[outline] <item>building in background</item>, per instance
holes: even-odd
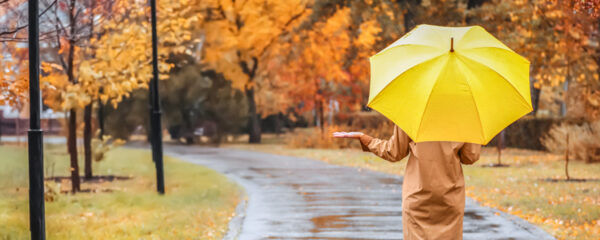
[[[6,106],[0,106],[0,136],[15,136],[26,135],[29,128],[29,113],[28,106],[20,110],[4,105]],[[60,134],[62,127],[62,122],[64,118],[64,114],[55,112],[50,109],[46,109],[42,111],[41,118],[41,125],[45,135],[55,135]]]

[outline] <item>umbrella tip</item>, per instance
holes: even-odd
[[[452,36],[451,41],[450,52],[454,52],[453,43],[453,38]]]

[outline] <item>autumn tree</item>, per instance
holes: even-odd
[[[257,0],[236,1],[232,0],[217,0],[211,2],[204,13],[202,26],[205,34],[203,61],[232,81],[235,88],[243,89],[247,99],[249,108],[248,113],[249,139],[250,143],[258,143],[261,139],[261,132],[259,118],[260,111],[256,103],[256,95],[260,78],[265,70],[264,61],[264,53],[272,47],[278,38],[290,33],[310,11],[307,7],[308,0],[275,1]]]
[[[96,100],[101,105],[109,103],[116,107],[123,98],[129,96],[132,91],[139,88],[145,88],[152,77],[151,52],[150,25],[147,18],[149,10],[145,3],[136,1],[122,0],[110,4],[109,13],[101,27],[90,41],[90,50],[93,57],[84,60],[79,64],[80,79],[83,92],[91,99]],[[189,52],[197,46],[198,40],[192,38],[192,31],[196,26],[198,17],[190,6],[197,6],[195,2],[182,1],[178,2],[159,2],[158,16],[161,20],[157,26],[157,31],[161,37],[159,43],[159,79],[166,79],[171,65],[166,62],[170,54]],[[91,119],[93,106],[91,102],[86,105],[84,113],[85,122],[84,133],[84,146],[86,150],[85,161],[86,177],[91,177],[92,173],[91,164],[91,145]],[[100,139],[105,139],[101,134]]]
[[[277,85],[286,92],[285,96],[293,102],[303,102],[302,110],[315,110],[317,117],[323,131],[326,102],[330,100],[360,101],[362,92],[360,83],[366,83],[366,78],[360,75],[368,72],[368,65],[361,65],[362,61],[358,60],[346,67],[346,59],[352,50],[356,50],[357,58],[364,58],[373,53],[372,46],[376,40],[380,29],[376,21],[368,21],[362,24],[359,29],[362,33],[356,40],[352,40],[352,34],[349,30],[351,22],[351,10],[347,7],[343,7],[328,18],[314,23],[312,28],[300,31],[287,41],[282,41],[276,49],[272,49],[269,53],[271,57],[269,68],[271,75],[270,80],[273,85]],[[291,50],[289,54],[284,54],[285,50]]]
[[[53,13],[53,18],[51,22],[54,26],[55,36],[52,42],[48,43],[49,47],[43,50],[49,57],[42,66],[44,87],[47,97],[44,102],[55,109],[63,109],[68,111],[68,128],[67,145],[70,158],[71,171],[72,191],[77,193],[80,189],[79,171],[77,149],[77,109],[83,108],[91,102],[91,98],[86,93],[79,81],[79,63],[86,58],[90,58],[89,43],[94,34],[95,16],[95,1],[85,1],[69,0],[67,1],[59,1]],[[86,147],[87,152],[85,155],[91,157],[91,149]]]
[[[145,4],[137,1],[126,0],[115,2],[111,11],[112,17],[102,27],[96,39],[92,39],[90,43],[96,57],[84,60],[80,65],[81,80],[87,94],[94,99],[99,99],[104,103],[109,103],[116,107],[124,97],[128,97],[133,90],[139,88],[147,88],[148,81],[152,78],[151,55],[150,25],[147,18],[149,10]],[[199,19],[197,15],[188,13],[192,11],[186,6],[187,0],[180,3],[158,3],[158,16],[160,20],[157,26],[157,30],[160,36],[159,41],[159,78],[163,80],[168,78],[167,74],[172,66],[168,61],[170,54],[185,53],[192,53],[200,39],[194,39],[192,31]]]
[[[74,0],[57,0],[43,2],[44,10],[39,14],[46,14],[41,20],[42,61],[42,88],[46,105],[56,110],[69,110],[69,124],[68,147],[71,159],[73,190],[79,189],[76,143],[77,109],[84,109],[84,129],[85,173],[86,177],[92,177],[90,140],[91,134],[92,102],[98,98],[103,103],[111,102],[114,106],[136,88],[144,88],[152,76],[151,63],[151,45],[148,18],[149,8],[143,2],[126,0],[96,1]],[[192,10],[196,6],[200,6],[197,1],[182,1],[176,2],[159,2],[159,18],[158,31],[161,36],[159,50],[161,79],[164,79],[170,67],[165,61],[169,53],[194,50],[199,38],[192,38],[190,29],[197,28],[198,10]],[[27,25],[16,20],[10,24],[8,30],[0,30],[0,39],[7,48],[1,49],[10,52],[10,61],[1,62],[13,71],[2,73],[2,88],[11,91],[3,91],[2,101],[14,102],[26,92],[18,89],[26,89],[26,78],[27,72],[20,71],[20,64],[28,64],[19,57],[26,51],[11,41],[22,41],[20,34]],[[22,13],[15,12],[16,17]],[[19,0],[9,0],[15,2]]]
[[[82,41],[89,33],[85,20],[79,18],[89,13],[88,9],[90,2],[76,3],[76,0],[62,1],[42,1],[40,5],[44,10],[45,15],[40,16],[40,36],[45,45],[41,52],[45,63],[42,68],[44,72],[42,80],[42,87],[57,92],[59,86],[65,92],[72,92],[77,81],[74,72],[74,58],[81,53],[75,49],[78,42]],[[24,1],[15,1],[9,11],[5,13],[12,23],[8,24],[11,30],[5,30],[0,35],[4,41],[19,41],[25,38],[21,30],[27,27],[27,23],[21,20],[25,14],[26,10]],[[73,108],[70,108],[68,146],[71,159],[71,174],[74,193],[79,190],[79,180],[75,137],[76,125],[76,114]],[[24,86],[27,79],[22,76],[25,67],[14,65],[9,67],[10,71],[2,77],[3,82],[11,84],[1,84],[7,88],[12,88],[7,92],[13,92],[14,97],[16,90],[21,89],[13,86]],[[14,43],[11,47],[4,43],[5,48],[3,52],[9,52],[9,58],[16,61],[20,52],[24,51],[22,46]],[[60,105],[71,104],[64,101],[52,101],[69,95],[64,95],[52,93],[49,95],[55,95],[46,104]],[[22,59],[18,59],[22,64],[27,62]],[[78,98],[70,96],[73,100]],[[49,84],[53,87],[48,88]]]

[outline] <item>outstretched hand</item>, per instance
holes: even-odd
[[[349,138],[358,139],[364,134],[360,132],[334,132],[333,135],[333,137],[338,138]]]

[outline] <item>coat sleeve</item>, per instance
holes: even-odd
[[[388,140],[384,140],[370,137],[371,136],[364,135],[360,140],[363,151],[371,152],[380,157],[391,162],[395,162],[401,160],[407,156],[409,152],[409,147],[410,139],[407,134],[395,125],[393,134]]]
[[[465,143],[461,148],[459,151],[459,155],[461,163],[463,164],[467,164],[469,165],[475,163],[480,158],[481,146],[480,144],[469,143]]]

